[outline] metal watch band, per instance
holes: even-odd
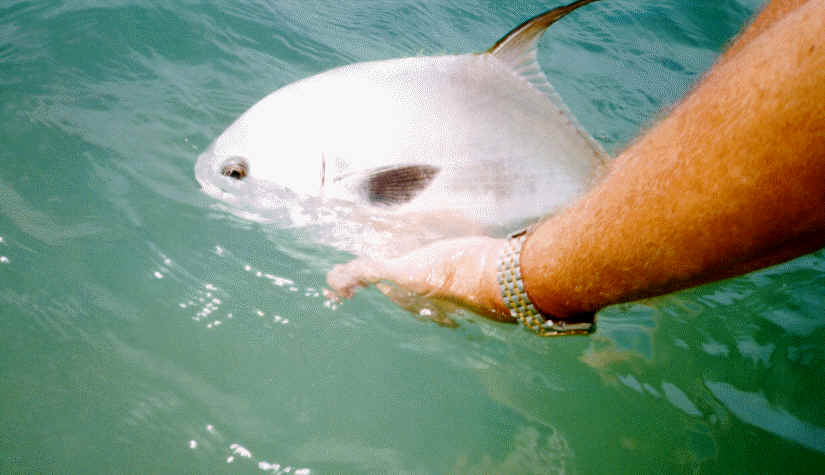
[[[506,246],[499,256],[497,268],[497,279],[502,297],[512,316],[518,320],[520,324],[540,336],[558,336],[590,334],[594,330],[594,322],[570,322],[563,320],[554,320],[538,311],[530,300],[525,290],[520,270],[520,256],[522,247],[527,237],[529,227],[508,236]]]

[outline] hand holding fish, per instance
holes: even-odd
[[[357,288],[384,281],[391,281],[409,291],[423,296],[455,302],[493,319],[507,321],[512,321],[495,284],[495,271],[496,261],[502,241],[485,237],[471,237],[440,241],[400,257],[389,259],[375,259],[363,257],[335,267],[327,274],[327,282],[333,292],[328,297],[350,298]],[[485,285],[493,281],[493,286]]]
[[[825,0],[772,2],[689,96],[661,122],[617,157],[605,177],[576,203],[542,223],[518,244],[524,291],[540,313],[562,319],[623,301],[654,295],[754,270],[816,250],[825,245],[825,154],[825,52],[820,39],[825,27]],[[342,296],[350,296],[356,287],[386,278],[420,294],[448,298],[490,316],[506,315],[494,271],[505,245],[505,240],[479,239],[443,241],[396,259],[381,261],[358,260],[333,269],[328,276],[329,285]]]

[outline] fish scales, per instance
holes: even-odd
[[[555,211],[585,190],[607,157],[599,144],[582,129],[561,101],[536,62],[535,47],[545,28],[571,11],[595,0],[586,0],[548,11],[520,25],[484,53],[415,57],[357,63],[336,68],[289,84],[268,95],[243,114],[202,153],[196,165],[196,177],[207,193],[236,205],[262,204],[276,208],[282,198],[239,200],[245,193],[264,194],[283,189],[293,199],[313,198],[350,203],[376,214],[400,216],[416,213],[463,217],[481,226],[505,226]]]

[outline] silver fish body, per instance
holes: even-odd
[[[607,158],[601,147],[579,126],[536,64],[535,45],[547,26],[570,11],[594,0],[584,0],[540,15],[519,26],[485,53],[406,58],[351,64],[294,82],[268,95],[243,114],[201,154],[194,170],[205,192],[233,204],[278,207],[281,200],[310,198],[352,204],[373,213],[395,216],[425,213],[459,216],[483,226],[505,226],[552,212],[583,192]]]

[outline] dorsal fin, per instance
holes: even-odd
[[[599,144],[581,127],[548,80],[537,61],[536,48],[541,37],[547,28],[557,21],[578,8],[599,0],[579,0],[564,6],[555,8],[527,20],[509,32],[484,53],[493,56],[510,68],[512,72],[546,95],[562,112],[573,126],[592,146],[603,162],[606,155]]]
[[[487,52],[515,67],[523,63],[526,55],[532,55],[531,59],[535,62],[535,50],[538,42],[545,30],[555,22],[578,8],[598,0],[579,0],[568,5],[555,8],[527,20],[512,30],[494,44]]]
[[[516,73],[536,87],[549,95],[555,100],[555,93],[547,80],[538,63],[536,55],[536,48],[539,40],[546,29],[555,22],[576,9],[598,0],[579,0],[568,5],[555,8],[534,17],[522,23],[496,42],[492,47],[485,52],[495,57],[506,64]]]

